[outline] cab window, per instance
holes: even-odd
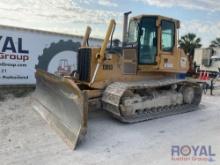
[[[157,42],[156,33],[157,29],[156,24],[156,18],[146,17],[147,18],[143,18],[141,24],[140,28],[139,45],[139,64],[154,64],[155,62],[156,55],[157,51]]]
[[[137,42],[138,34],[138,26],[136,21],[135,20],[131,20],[129,24],[128,35],[128,43],[132,43]]]
[[[161,43],[162,51],[168,52],[172,52],[173,49],[175,44],[175,26],[174,22],[162,20],[161,23],[161,28],[162,32],[161,41],[162,39]]]

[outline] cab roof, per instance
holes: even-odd
[[[181,22],[178,20],[173,18],[160,15],[154,15],[142,14],[144,15],[140,15],[136,16],[130,18],[133,19],[140,19],[144,17],[154,17],[167,20],[174,22]]]

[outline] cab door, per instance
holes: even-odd
[[[138,52],[139,56],[138,61],[139,64],[149,64],[153,65],[156,64],[157,45],[157,30],[156,21],[156,17],[143,17],[141,21],[139,33],[139,44]]]

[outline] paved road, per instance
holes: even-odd
[[[203,96],[200,110],[193,112],[154,120],[135,124],[123,124],[113,119],[104,112],[93,112],[89,114],[89,124],[88,133],[84,141],[78,147],[76,151],[71,151],[38,114],[30,108],[30,97],[16,98],[12,97],[5,101],[0,103],[0,164],[3,165],[66,165],[68,164],[75,165],[100,165],[107,164],[111,165],[124,164],[158,165],[173,164],[219,164],[220,158],[220,95],[212,96]],[[214,162],[188,160],[187,163],[180,160],[171,160],[171,145],[189,145],[198,146],[205,145],[205,147],[211,146],[212,153],[217,155],[213,156]]]

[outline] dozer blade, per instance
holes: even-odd
[[[36,75],[36,90],[33,94],[33,98],[32,103],[33,108],[39,112],[40,114],[49,124],[63,139],[72,149],[75,149],[76,145],[82,138],[86,133],[87,127],[88,105],[87,96],[85,92],[82,92],[74,82],[74,81],[66,78],[58,77],[54,75],[41,70],[37,70]]]

